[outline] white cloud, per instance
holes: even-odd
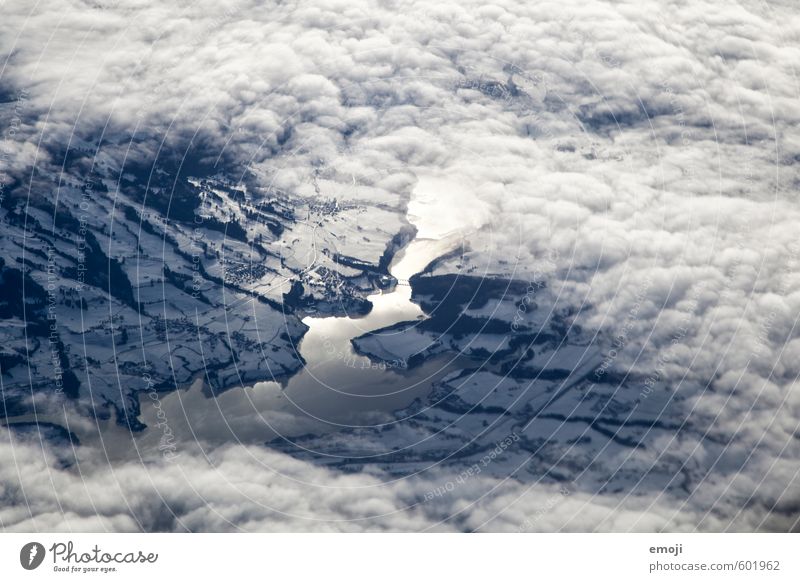
[[[798,90],[795,65],[800,55],[800,18],[791,2],[577,2],[543,3],[315,2],[311,4],[201,1],[174,6],[144,1],[128,4],[51,0],[37,4],[4,6],[1,47],[10,56],[0,78],[3,87],[23,88],[30,94],[9,165],[47,165],[72,134],[95,136],[105,126],[110,151],[121,157],[137,123],[145,141],[132,155],[155,151],[161,139],[180,149],[195,132],[207,155],[227,155],[288,187],[298,183],[312,163],[336,164],[354,174],[438,171],[473,185],[490,221],[473,239],[473,248],[493,251],[475,261],[514,258],[519,276],[531,273],[543,256],[559,257],[552,283],[564,305],[590,304],[578,322],[612,337],[623,323],[643,279],[651,282],[618,365],[643,377],[654,374],[681,399],[674,409],[709,429],[707,437],[728,444],[715,471],[732,478],[730,490],[711,482],[676,517],[668,500],[647,508],[637,499],[618,512],[613,499],[595,498],[571,529],[692,528],[698,507],[726,503],[727,510],[744,506],[751,496],[762,509],[785,493],[797,501],[797,468],[787,461],[799,455],[796,386],[799,313],[797,224]],[[375,478],[335,475],[264,450],[216,449],[213,473],[201,458],[185,458],[182,465],[146,468],[161,493],[178,505],[184,526],[197,529],[295,527],[362,528],[373,521],[330,522],[396,511],[375,527],[422,529],[438,521],[428,510],[404,510],[405,486],[372,487],[368,504],[356,488],[339,495],[317,487],[301,495],[290,483],[274,489],[265,476],[242,472],[251,454],[296,473],[316,472],[332,483],[376,485]],[[79,476],[40,465],[16,465],[3,461],[3,487],[12,500],[0,513],[5,528],[136,528],[123,502],[128,498],[149,527],[160,527],[161,504],[136,464]],[[479,91],[475,80],[507,82],[511,65],[528,76],[539,76],[546,89],[515,99]],[[509,498],[497,494],[487,506],[471,512],[459,527],[477,527],[507,506]],[[554,528],[583,501],[576,493],[540,520]],[[528,509],[508,511],[490,527],[519,527],[512,514],[530,515],[548,494],[535,495]],[[679,443],[687,459],[712,466],[701,440]],[[260,505],[320,517],[320,522],[285,521]],[[8,488],[24,482],[37,520],[26,518],[25,498]],[[764,525],[757,510],[746,510],[739,522],[743,529]],[[254,497],[230,496],[222,475],[234,475],[234,485]],[[727,527],[726,519],[707,513],[702,528]],[[180,497],[186,483],[198,488],[198,496]],[[753,451],[745,470],[735,465]],[[46,151],[35,148],[41,134]]]

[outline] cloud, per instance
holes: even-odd
[[[343,474],[260,447],[224,446],[166,461],[107,463],[100,448],[77,448],[76,464],[65,471],[36,440],[22,441],[5,430],[0,435],[0,494],[4,501],[0,516],[5,531],[448,531],[612,531],[693,530],[705,519],[703,530],[732,526],[726,519],[685,511],[677,512],[669,502],[635,497],[620,499],[609,496],[590,496],[567,485],[540,485],[529,489],[515,481],[477,477],[445,492],[448,476],[433,471],[423,476],[386,482],[378,476]],[[759,508],[744,509],[734,528],[746,530],[766,527]],[[787,529],[788,521],[767,525],[769,529]]]
[[[776,504],[796,513],[798,458],[797,319],[800,314],[797,182],[799,153],[796,63],[800,52],[800,21],[791,2],[657,2],[465,3],[321,1],[310,4],[240,2],[127,3],[50,0],[31,8],[19,2],[5,7],[0,46],[8,57],[0,75],[0,89],[28,94],[13,135],[5,134],[1,172],[13,176],[32,166],[58,171],[66,145],[76,138],[96,139],[101,131],[109,158],[152,160],[160,150],[179,157],[193,147],[210,163],[220,158],[250,169],[259,181],[292,189],[320,164],[362,178],[380,171],[391,177],[436,171],[472,185],[488,223],[471,236],[472,260],[495,273],[525,277],[555,258],[549,282],[561,307],[587,306],[574,320],[609,341],[625,329],[626,344],[613,366],[639,380],[623,389],[637,392],[654,385],[665,414],[691,423],[694,433],[654,445],[636,459],[645,470],[669,456],[707,471],[702,486],[677,513],[665,498],[622,500],[576,492],[537,519],[534,528],[612,529],[796,527],[792,519],[765,525],[763,516]],[[146,466],[126,463],[107,474],[89,458],[82,476],[40,463],[15,463],[13,455],[33,452],[4,444],[2,523],[8,529],[229,529],[425,529],[453,515],[461,503],[406,509],[424,484],[381,485],[381,476],[340,475],[266,450],[231,446],[211,450],[212,471],[204,456],[185,456],[180,464]],[[517,529],[554,494],[539,489],[527,502],[512,503],[525,484],[508,483],[508,490],[441,528]],[[334,484],[300,491],[293,481],[246,469],[252,457],[289,474]],[[385,179],[383,190],[406,196],[414,181]],[[163,518],[165,503],[179,516]],[[515,74],[521,91],[508,89]]]

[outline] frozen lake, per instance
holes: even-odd
[[[411,301],[411,289],[407,282],[410,277],[420,272],[432,261],[459,246],[465,228],[478,226],[474,224],[463,225],[459,215],[445,219],[440,197],[434,195],[444,187],[442,180],[422,179],[409,205],[408,220],[418,228],[418,236],[395,256],[388,270],[399,282],[392,291],[379,292],[367,298],[373,306],[369,315],[357,317],[307,317],[302,321],[310,327],[297,348],[307,365],[283,387],[276,382],[261,382],[249,387],[230,390],[212,399],[204,395],[200,381],[190,388],[161,396],[160,405],[172,431],[180,441],[202,441],[215,444],[227,442],[262,443],[278,436],[290,438],[309,433],[319,434],[349,427],[369,427],[393,422],[392,412],[406,406],[429,392],[432,383],[451,371],[450,358],[434,359],[412,370],[406,370],[406,362],[398,361],[387,364],[373,364],[368,358],[355,353],[350,340],[365,333],[401,322],[425,318],[421,308]],[[156,448],[161,432],[152,428],[158,424],[157,410],[142,396],[142,421],[152,427],[137,437],[137,442],[143,450]],[[451,186],[446,198],[453,204],[457,194]],[[467,208],[466,200],[462,200],[461,208]]]
[[[296,349],[308,365],[282,385],[277,382],[259,382],[252,386],[231,389],[214,397],[210,396],[199,379],[190,387],[163,394],[140,393],[141,419],[149,428],[132,436],[127,428],[118,426],[113,419],[100,421],[73,414],[39,416],[39,420],[62,425],[76,434],[82,442],[102,449],[109,460],[132,458],[150,459],[160,456],[159,444],[167,429],[181,450],[230,443],[262,444],[279,436],[288,439],[310,433],[322,434],[348,427],[373,427],[395,422],[392,413],[428,393],[433,383],[453,370],[452,357],[432,359],[409,371],[404,361],[376,364],[355,352],[350,340],[363,334],[401,322],[418,320],[425,317],[420,307],[411,301],[411,288],[406,281],[432,261],[460,246],[465,230],[480,226],[474,222],[481,211],[459,188],[438,179],[421,179],[408,208],[408,219],[418,230],[418,236],[394,256],[388,271],[400,282],[390,291],[377,292],[367,298],[373,306],[369,315],[354,317],[306,317],[303,321],[309,328]],[[448,214],[443,202],[459,211]],[[30,421],[34,418],[18,418],[14,421]]]

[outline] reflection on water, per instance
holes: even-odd
[[[39,416],[38,420],[62,425],[78,435],[82,443],[102,449],[108,460],[133,459],[152,459],[163,455],[162,439],[167,431],[178,444],[177,450],[232,442],[263,443],[280,435],[290,439],[304,434],[334,431],[349,426],[369,426],[393,422],[392,412],[427,394],[432,383],[452,371],[447,358],[433,359],[411,371],[400,361],[381,366],[355,353],[349,340],[364,333],[400,322],[424,318],[423,312],[411,299],[411,289],[406,281],[436,258],[455,248],[460,242],[454,235],[441,240],[419,239],[413,241],[395,257],[390,271],[400,282],[392,292],[383,292],[367,297],[374,307],[369,315],[358,318],[342,317],[306,317],[303,322],[310,327],[298,348],[308,365],[290,379],[284,389],[277,382],[262,382],[251,387],[231,389],[215,397],[206,396],[200,379],[188,389],[157,395],[155,400],[144,393],[141,397],[141,420],[150,427],[132,438],[129,431],[110,420],[100,421],[72,413]],[[32,416],[13,421],[35,421]]]
[[[161,395],[160,408],[173,433],[181,441],[201,440],[210,443],[236,442],[262,443],[279,435],[289,438],[312,432],[316,433],[337,430],[347,426],[371,426],[392,421],[391,412],[407,405],[430,390],[431,384],[451,370],[443,361],[433,360],[411,371],[405,369],[405,362],[399,361],[380,366],[354,352],[350,340],[364,333],[397,323],[425,317],[419,306],[411,302],[411,290],[406,281],[433,260],[454,248],[460,242],[454,235],[441,240],[417,239],[396,256],[390,271],[400,282],[392,292],[378,293],[367,298],[374,306],[369,315],[360,318],[340,317],[308,317],[303,320],[309,329],[299,346],[299,351],[307,363],[305,368],[290,379],[284,390],[276,382],[262,382],[251,387],[230,390],[213,398],[205,397],[199,381],[190,390]],[[157,409],[142,398],[142,420],[152,428],[136,438],[140,449],[156,449],[162,432],[151,429],[158,424]]]
[[[432,384],[452,370],[449,358],[433,359],[410,371],[403,360],[380,366],[355,353],[349,340],[364,333],[401,322],[424,318],[424,313],[412,300],[408,279],[425,268],[430,262],[457,247],[461,241],[458,225],[465,226],[463,216],[450,211],[450,221],[442,218],[442,197],[433,194],[451,191],[438,182],[421,179],[409,208],[409,216],[423,237],[414,240],[394,258],[390,271],[400,282],[393,291],[376,293],[368,298],[374,308],[365,317],[306,317],[303,322],[310,328],[297,348],[308,365],[289,380],[285,388],[274,382],[262,382],[250,387],[229,390],[215,397],[208,397],[203,390],[202,381],[198,380],[188,389],[160,395],[141,395],[141,420],[150,428],[134,436],[111,420],[99,421],[70,413],[39,419],[64,426],[78,435],[82,442],[102,449],[108,460],[131,458],[152,459],[162,455],[162,440],[167,432],[178,445],[178,450],[230,442],[263,443],[280,435],[289,439],[305,434],[335,431],[350,426],[371,426],[393,422],[392,412],[427,394]],[[474,220],[481,208],[462,193],[458,206]]]

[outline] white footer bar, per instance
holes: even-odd
[[[779,534],[316,534],[0,534],[0,580],[168,580],[170,576],[198,576],[202,581],[225,575],[221,580],[280,580],[368,582],[425,582],[429,580],[455,580],[459,582],[494,580],[541,580],[566,576],[566,580],[611,580],[617,581],[668,580],[800,580],[798,536]]]

